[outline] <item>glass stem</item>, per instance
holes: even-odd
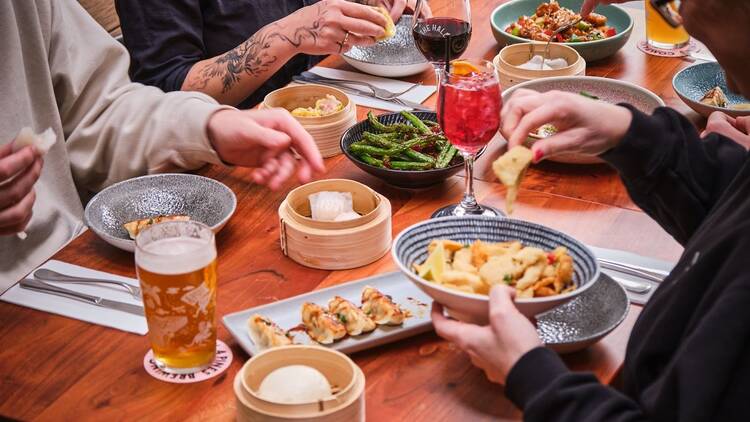
[[[482,210],[477,202],[474,194],[473,179],[473,175],[475,154],[466,152],[460,152],[464,159],[465,175],[465,192],[459,207],[464,209],[466,214],[481,214]]]

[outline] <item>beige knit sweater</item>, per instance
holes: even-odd
[[[82,222],[83,205],[80,198],[116,182],[142,174],[196,168],[207,162],[220,163],[206,136],[206,124],[210,115],[220,108],[210,97],[197,93],[164,93],[158,89],[131,82],[127,75],[129,60],[127,52],[84,11],[75,0],[1,0],[0,8],[0,144],[10,143],[22,127],[29,126],[38,133],[50,126],[58,136],[57,142],[46,156],[41,176],[35,187],[37,195],[26,241],[15,236],[0,236],[0,292],[5,291],[85,229]]]

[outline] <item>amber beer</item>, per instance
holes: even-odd
[[[136,239],[136,268],[141,287],[150,340],[156,363],[164,372],[177,373],[192,373],[209,366],[214,358],[216,347],[216,329],[215,310],[217,279],[216,272],[216,251],[213,233],[209,227],[193,221],[174,221],[155,225],[141,232]]]
[[[690,37],[682,25],[675,28],[665,21],[665,20],[649,1],[645,1],[646,9],[646,31],[647,41],[651,46],[662,49],[674,49],[683,47],[689,42]],[[672,10],[674,14],[678,14],[680,0],[676,0],[669,3],[668,7]]]

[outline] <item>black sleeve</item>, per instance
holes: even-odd
[[[524,421],[607,421],[618,422],[646,420],[636,402],[619,392],[600,383],[592,373],[571,373],[557,354],[549,349],[540,347],[525,354],[512,368],[506,383],[506,393],[511,401],[524,411]]]
[[[694,127],[684,116],[669,108],[658,108],[652,116],[648,116],[629,106],[622,104],[631,110],[633,119],[627,134],[617,147],[603,154],[603,158],[618,170],[633,200],[679,242],[684,245],[734,178],[745,161],[747,153],[744,148],[730,139],[713,133],[702,140]]]
[[[135,81],[158,87],[165,91],[179,91],[191,67],[197,62],[207,58],[202,36],[202,15],[199,0],[116,0],[116,9],[120,19],[124,42],[131,56],[130,76]]]
[[[685,335],[672,357],[663,363],[652,350],[659,338],[651,338],[646,341],[648,352],[640,355],[659,363],[652,368],[660,373],[648,383],[638,376],[648,379],[647,362],[639,371],[623,373],[631,379],[625,383],[641,385],[639,396],[631,397],[600,383],[593,374],[571,372],[553,351],[539,347],[525,354],[511,369],[506,382],[506,394],[524,413],[524,420],[528,422],[546,421],[567,422],[697,421],[722,421],[747,420],[747,393],[750,389],[750,362],[748,345],[750,337],[750,277],[742,266],[733,265],[740,271],[716,271],[716,278],[726,285],[712,304],[700,309],[700,318]],[[740,248],[727,256],[727,260],[737,263],[746,261],[747,241]]]

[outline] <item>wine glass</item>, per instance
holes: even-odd
[[[503,216],[502,212],[494,208],[478,204],[474,195],[473,184],[473,169],[475,156],[496,134],[500,125],[500,114],[502,103],[500,86],[494,65],[487,60],[455,60],[450,63],[449,70],[444,73],[440,79],[439,84],[437,112],[440,125],[447,138],[463,157],[465,165],[465,194],[459,204],[446,206],[436,211],[431,217],[474,215]]]
[[[412,21],[413,36],[417,47],[427,60],[434,65],[437,85],[439,82],[441,71],[447,63],[460,57],[465,51],[468,46],[471,36],[471,16],[469,0],[447,0],[440,2],[440,8],[432,10],[427,0],[417,0]]]

